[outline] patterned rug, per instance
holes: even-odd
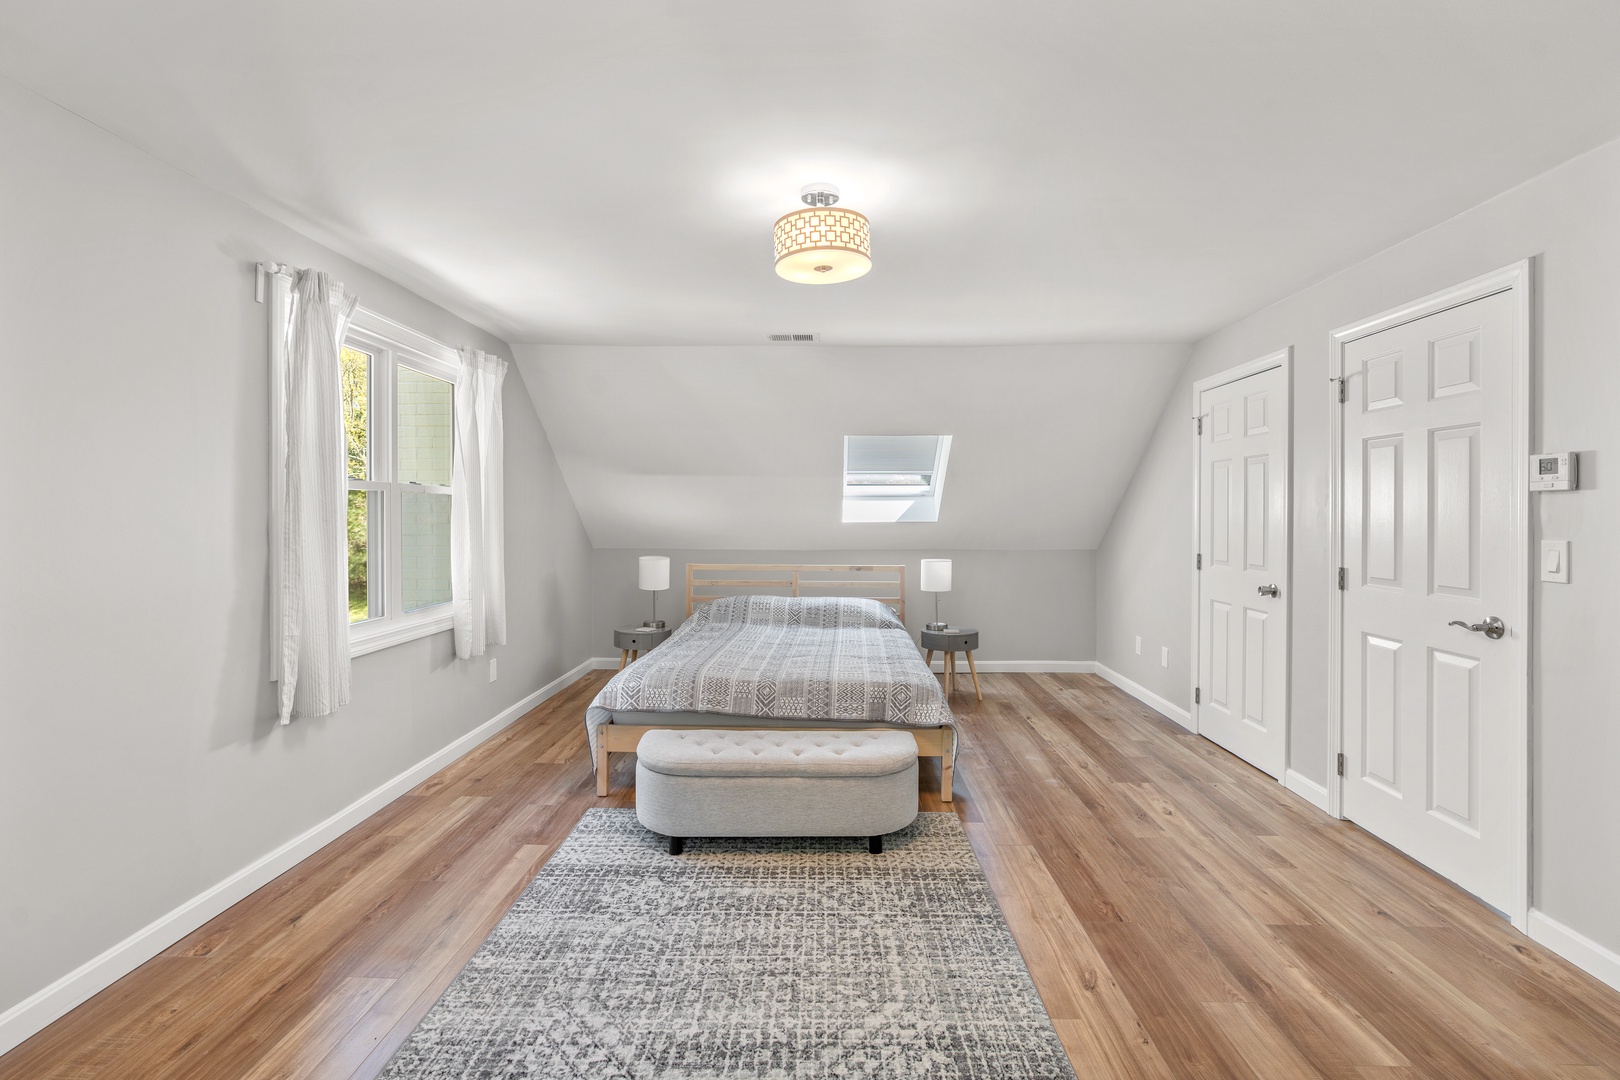
[[[633,810],[592,809],[547,863],[383,1072],[385,1080],[737,1078],[926,1078],[930,1080],[1072,1080],[1074,1075],[981,869],[954,814],[924,813],[908,829],[887,837],[883,855],[868,855],[864,839],[690,840],[685,856],[669,856],[663,840],[640,827]]]

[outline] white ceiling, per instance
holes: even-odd
[[[824,0],[809,5],[751,0],[481,0],[287,0],[255,4],[200,0],[11,0],[0,7],[0,71],[171,163],[320,238],[514,341],[601,343],[752,343],[771,331],[818,331],[831,343],[984,343],[1190,339],[1620,133],[1620,4],[1612,0],[1073,0]],[[832,180],[873,221],[874,272],[851,284],[813,288],[780,282],[771,271],[770,225],[808,180]]]
[[[387,0],[0,2],[0,71],[142,148],[519,343],[519,362],[593,542],[601,548],[1092,548],[1100,540],[1185,354],[1184,347],[1037,344],[1190,340],[1620,134],[1620,4],[1613,0],[866,0],[587,0]],[[939,522],[847,526],[838,520],[843,434],[951,433],[955,436]],[[788,284],[771,272],[770,225],[812,180],[833,181],[872,221],[875,270],[857,282],[821,287]],[[759,346],[766,333],[809,331],[840,347]]]
[[[802,550],[833,549],[1088,549],[1097,547],[1188,352],[1184,346],[1122,345],[991,347],[657,347],[517,346],[517,360],[594,547]],[[847,434],[948,434],[954,436],[938,523],[842,524],[843,437]]]

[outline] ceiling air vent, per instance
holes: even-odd
[[[773,333],[766,336],[771,342],[814,342],[818,340],[818,333]]]

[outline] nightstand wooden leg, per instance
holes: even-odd
[[[934,650],[927,650],[925,660],[925,664],[931,668],[932,661],[934,656]]]
[[[972,649],[966,652],[968,662],[976,696],[979,701],[983,700],[982,694],[977,676],[976,666]]]
[[[635,663],[639,658],[640,649],[632,649],[630,655],[630,661]]]
[[[621,661],[619,666],[619,670],[622,671],[625,667],[628,661],[629,654],[629,650],[625,649],[621,649]]]
[[[954,693],[954,683],[956,675],[956,655],[954,651],[948,651],[946,654],[946,693],[949,695]]]

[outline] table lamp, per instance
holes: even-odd
[[[639,560],[639,589],[653,592],[653,617],[643,624],[647,628],[663,629],[666,623],[656,618],[656,601],[658,592],[669,587],[670,567],[670,559],[666,556],[642,556]]]
[[[952,564],[950,559],[922,559],[920,566],[920,587],[922,591],[935,593],[935,621],[926,624],[925,629],[932,631],[942,631],[948,629],[948,624],[939,620],[939,593],[952,590]]]

